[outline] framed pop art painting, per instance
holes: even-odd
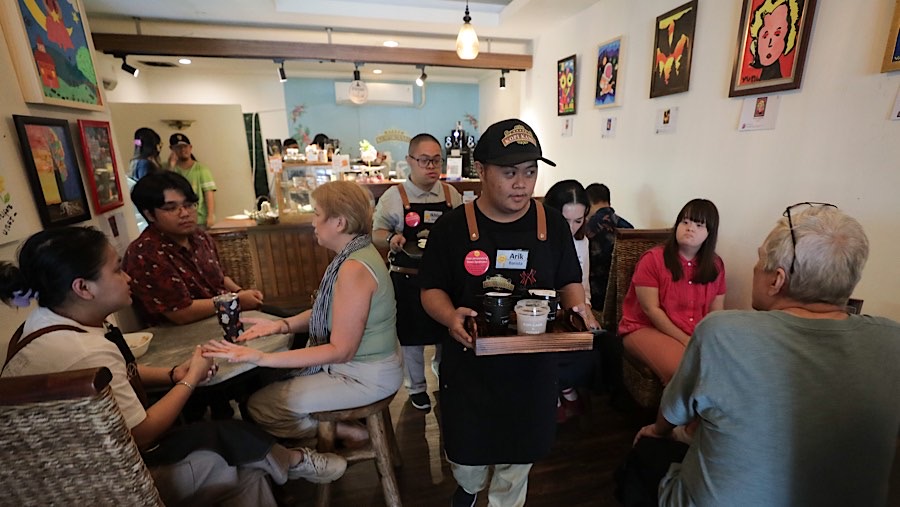
[[[558,116],[571,115],[576,113],[576,55],[572,55],[558,61],[557,74],[558,98]]]
[[[663,14],[656,18],[654,51],[651,80],[650,98],[685,92],[689,90],[692,52],[696,24],[697,0],[693,0]]]
[[[621,100],[618,93],[621,76],[620,69],[620,62],[622,51],[622,36],[604,42],[599,45],[597,57],[597,77],[595,95],[595,108],[605,108],[621,105]]]

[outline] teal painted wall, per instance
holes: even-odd
[[[395,161],[405,156],[407,147],[406,142],[392,141],[376,142],[376,137],[387,129],[400,129],[410,137],[422,132],[430,133],[443,142],[443,137],[449,135],[458,121],[462,122],[463,129],[470,135],[480,135],[466,116],[477,122],[479,107],[479,88],[477,84],[426,83],[426,98],[424,107],[420,109],[416,107],[421,101],[422,88],[414,86],[414,105],[408,106],[336,104],[333,79],[291,78],[285,84],[285,98],[287,115],[288,131],[305,147],[318,132],[341,141],[342,153],[349,153],[353,159],[359,156],[359,140],[366,139],[380,151],[390,151]]]

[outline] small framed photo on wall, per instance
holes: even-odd
[[[99,214],[124,205],[121,185],[118,172],[109,123],[104,121],[77,120],[82,143],[82,150],[86,167],[86,176],[91,189],[92,200],[95,212]]]
[[[576,114],[576,55],[572,55],[558,61],[557,75],[558,95],[558,116]]]
[[[767,94],[773,92],[800,88],[802,75],[817,0],[742,0],[743,4],[735,58],[729,92],[729,97]]]
[[[900,70],[900,0],[897,0],[894,10],[892,21],[888,34],[888,38],[885,50],[884,59],[882,65],[881,72],[888,72]]]

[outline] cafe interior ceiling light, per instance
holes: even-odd
[[[383,46],[391,48],[394,48],[399,46],[399,42],[392,40],[387,40],[383,42]]]
[[[284,66],[284,59],[277,63],[281,63],[280,64],[278,71],[279,77],[279,83],[283,83],[287,81],[287,78]]]
[[[132,66],[127,63],[127,57],[122,55],[122,62],[121,69],[126,72],[132,75],[136,78],[138,77],[140,70]]]
[[[366,103],[368,99],[368,91],[366,83],[361,80],[361,75],[359,70],[360,64],[359,62],[354,62],[353,80],[350,84],[348,91],[350,101],[353,103],[358,105]]]
[[[505,75],[510,71],[504,69],[502,70],[501,71],[501,75],[500,80],[499,87],[502,91],[506,89],[506,79]]]
[[[180,58],[177,62],[183,65],[190,65],[192,62],[192,60],[188,58]]]
[[[417,77],[415,81],[416,85],[420,87],[424,86],[424,84],[428,76],[425,72],[425,67],[426,66],[422,65],[421,66],[417,66],[417,68],[421,69],[421,74]]]
[[[373,69],[373,74],[379,75],[383,73],[382,69]]]
[[[463,19],[464,23],[459,31],[456,44],[456,52],[460,59],[467,60],[473,60],[478,56],[479,50],[479,43],[477,35],[470,22],[471,18],[467,0],[466,5],[465,14]]]

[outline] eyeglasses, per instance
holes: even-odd
[[[792,248],[793,252],[792,261],[789,272],[792,276],[795,270],[796,256],[796,238],[791,216],[793,210],[799,207],[811,207],[820,206],[831,207],[837,209],[837,206],[829,203],[817,202],[802,202],[787,207],[782,215],[787,218],[792,241]]]
[[[190,202],[184,201],[180,203],[174,202],[167,202],[161,206],[156,209],[158,209],[168,213],[180,212],[182,208],[189,212],[193,212],[198,209],[199,203],[197,202]]]
[[[443,158],[441,157],[430,158],[426,157],[421,157],[415,158],[408,154],[409,159],[415,160],[420,168],[428,168],[429,164],[433,167],[441,167],[443,162]]]

